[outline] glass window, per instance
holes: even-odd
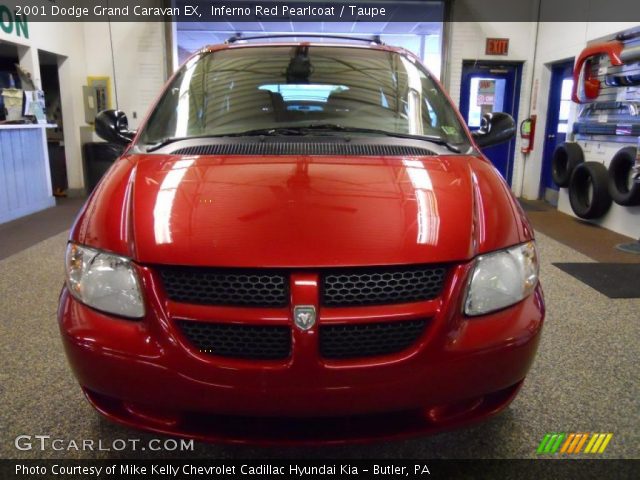
[[[506,79],[485,78],[479,77],[472,77],[470,84],[470,98],[468,115],[467,115],[469,127],[480,127],[482,116],[486,113],[499,112],[504,111],[504,95],[506,84]]]
[[[564,100],[571,100],[572,89],[573,83],[573,79],[571,78],[565,78],[567,79],[563,79],[561,90],[561,99]]]
[[[330,95],[336,94],[350,89],[346,86],[342,85],[320,84],[272,84],[270,85],[263,85],[258,87],[259,90],[263,90],[278,94],[282,96],[283,101],[288,102],[311,102],[326,103]]]
[[[568,121],[570,114],[572,102],[571,97],[573,83],[573,79],[567,78],[563,80],[561,88],[561,97],[559,111],[557,133],[567,133],[568,129]]]
[[[206,53],[194,58],[181,69],[157,105],[141,136],[142,143],[156,143],[166,138],[234,134],[260,129],[298,127],[321,124],[332,124],[344,127],[382,130],[386,132],[434,136],[458,145],[468,141],[453,108],[433,79],[410,58],[397,53],[377,49],[329,46],[251,46]]]

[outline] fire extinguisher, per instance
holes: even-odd
[[[525,140],[521,148],[521,152],[526,154],[531,152],[533,149],[535,134],[535,130],[537,115],[531,115],[530,117],[522,121],[520,125],[520,135],[521,139]]]

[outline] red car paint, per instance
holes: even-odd
[[[109,170],[81,212],[71,232],[70,241],[129,257],[134,261],[143,286],[147,314],[140,322],[116,318],[81,304],[63,287],[58,314],[63,343],[71,366],[91,404],[110,419],[137,428],[209,441],[283,443],[360,441],[439,431],[485,418],[508,406],[520,387],[535,356],[544,317],[544,303],[541,287],[523,301],[497,312],[470,318],[462,313],[465,291],[474,257],[533,239],[533,231],[508,187],[487,159],[478,154],[411,157],[263,156],[190,156],[133,154],[130,150]],[[156,264],[252,268],[274,267],[291,269],[290,306],[282,308],[244,308],[185,304],[168,300]],[[318,268],[421,264],[451,263],[442,295],[434,300],[392,305],[332,308],[319,305]],[[207,321],[292,326],[292,354],[287,360],[252,361],[206,355],[191,346],[176,326],[177,318]],[[318,325],[401,320],[430,318],[425,332],[413,346],[396,354],[346,360],[324,360],[318,352]],[[428,193],[429,212],[419,212],[411,168],[428,172],[432,188]],[[293,329],[292,312],[294,305],[314,305],[319,319],[310,330]],[[182,175],[169,209],[154,213],[164,180],[173,171]]]

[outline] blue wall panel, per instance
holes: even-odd
[[[0,223],[8,221],[55,205],[55,201],[50,192],[48,153],[45,149],[43,141],[44,130],[42,127],[8,128],[0,128]]]

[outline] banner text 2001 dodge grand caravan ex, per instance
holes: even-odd
[[[66,279],[57,315],[68,360],[89,402],[106,417],[134,428],[209,441],[302,443],[358,441],[433,432],[485,418],[505,408],[517,394],[533,360],[543,324],[544,306],[532,229],[505,182],[478,149],[513,138],[514,120],[504,113],[485,114],[482,127],[471,135],[437,81],[409,51],[374,43],[285,42],[278,43],[233,42],[200,50],[177,71],[137,132],[129,132],[124,112],[104,111],[95,119],[98,133],[110,141],[129,145],[95,189],[73,225],[66,253]]]

